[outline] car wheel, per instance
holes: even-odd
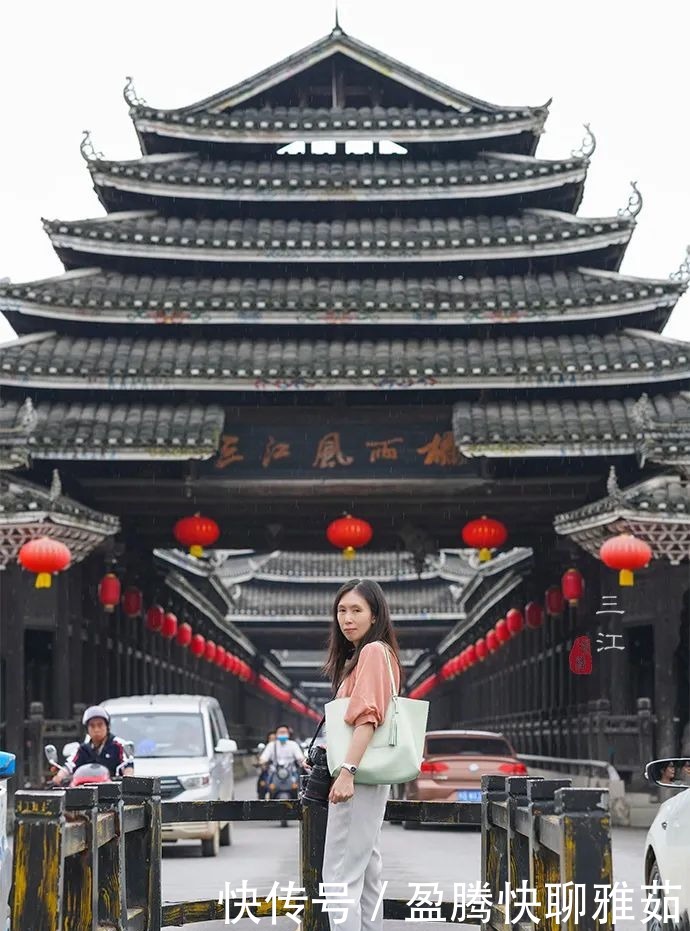
[[[663,914],[663,882],[657,862],[653,861],[646,884],[650,887],[658,886],[656,890],[650,888],[647,893],[650,905],[648,907],[652,915],[647,924],[647,931],[675,931],[675,926],[674,922],[670,921],[665,922],[657,916],[657,912]],[[658,906],[652,906],[653,901],[658,901]]]
[[[217,823],[216,828],[212,837],[208,839],[203,839],[201,842],[202,857],[214,857],[218,855],[220,844],[220,833]]]
[[[224,827],[220,829],[219,839],[219,843],[221,847],[230,846],[232,842],[231,829],[231,825],[229,821]]]

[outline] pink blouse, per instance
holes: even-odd
[[[377,727],[383,722],[391,696],[391,686],[389,668],[385,653],[388,648],[382,641],[376,641],[363,646],[357,664],[344,680],[337,693],[338,698],[350,697],[350,699],[344,719],[347,724],[354,726],[370,723]],[[392,651],[389,652],[397,692],[400,684],[400,671]]]

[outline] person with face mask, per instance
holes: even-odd
[[[259,759],[260,764],[267,764],[272,763],[278,766],[289,766],[294,763],[303,768],[305,760],[305,756],[299,744],[290,738],[290,728],[286,725],[280,725],[275,730],[276,739],[265,747]]]

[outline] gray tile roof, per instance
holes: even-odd
[[[345,560],[340,552],[318,552],[280,551],[262,564],[254,577],[265,579],[278,579],[300,582],[307,579],[329,581],[335,578],[345,581],[356,576],[376,579],[380,581],[397,578],[418,579],[412,555],[406,552],[380,552],[361,550],[354,561]]]
[[[35,404],[37,423],[26,443],[32,457],[80,459],[84,458],[127,459],[155,458],[159,459],[206,458],[215,454],[224,423],[224,410],[217,405],[122,403],[118,404],[77,401],[57,402],[46,401]],[[5,401],[3,407],[8,418],[18,420],[22,415],[22,401]]]
[[[330,620],[334,592],[332,587],[307,583],[288,588],[284,585],[250,581],[241,586],[239,598],[229,612],[229,619],[239,623],[244,619],[304,616],[312,617],[326,623]],[[432,617],[438,614],[453,615],[459,618],[462,612],[454,598],[449,583],[435,580],[424,582],[412,582],[402,585],[390,583],[385,586],[385,592],[394,616]]]
[[[472,197],[552,187],[585,180],[587,159],[572,157],[549,161],[540,159],[499,154],[484,154],[473,160],[419,161],[409,157],[315,161],[287,156],[269,161],[211,160],[197,156],[147,157],[134,161],[90,160],[89,167],[96,185],[138,191],[146,190],[157,195],[167,192],[172,196],[223,199],[337,199],[367,198],[402,199],[418,196],[430,199],[435,196]]]
[[[180,388],[235,389],[270,388],[317,389],[337,385],[345,389],[361,387],[485,387],[510,388],[529,386],[569,389],[574,385],[646,383],[690,378],[690,345],[637,330],[624,330],[604,335],[588,334],[481,339],[272,339],[136,339],[111,336],[76,337],[72,335],[34,334],[0,348],[0,383],[55,387],[75,385],[120,389],[153,389],[168,385]]]
[[[235,108],[228,112],[213,112],[206,110],[166,110],[141,105],[130,108],[130,114],[139,132],[169,128],[177,130],[173,135],[197,138],[221,135],[229,139],[240,137],[279,137],[290,140],[314,133],[328,138],[359,133],[369,137],[374,132],[383,132],[387,138],[424,138],[431,134],[448,138],[480,138],[523,131],[539,132],[543,126],[548,112],[546,107],[501,109],[487,110],[476,108],[464,112],[454,109],[375,107],[335,109],[317,109],[293,107]]]
[[[687,285],[671,281],[639,279],[593,270],[558,272],[550,274],[485,277],[372,278],[348,280],[329,278],[261,278],[157,277],[88,269],[41,281],[0,284],[0,312],[23,311],[37,305],[53,309],[56,317],[104,319],[124,322],[153,321],[185,323],[263,319],[309,322],[328,322],[341,313],[343,321],[381,322],[402,316],[412,321],[437,317],[444,323],[450,316],[456,323],[519,323],[525,320],[559,320],[569,317],[591,318],[658,306],[672,307]]]
[[[42,536],[58,539],[69,547],[73,562],[78,562],[91,553],[104,539],[117,533],[121,527],[118,518],[89,508],[63,494],[59,475],[56,469],[49,489],[15,477],[0,474],[0,566],[5,566],[15,560],[18,549],[24,543]]]
[[[655,515],[660,519],[680,517],[690,524],[690,486],[686,478],[676,475],[659,475],[625,488],[619,488],[613,467],[606,487],[609,494],[599,500],[587,504],[575,510],[557,515],[554,519],[554,526],[559,533],[566,533],[576,525],[585,525],[602,516],[618,517],[623,515],[630,517],[650,518]]]
[[[456,444],[465,455],[513,456],[517,455],[536,456],[634,454],[640,451],[647,429],[642,419],[640,394],[621,399],[601,398],[590,400],[533,399],[521,401],[511,400],[476,403],[459,402],[454,405],[453,427]],[[674,394],[650,396],[647,403],[651,410],[657,432],[657,438],[649,457],[666,455],[665,445],[673,440],[673,432],[682,424],[686,425],[687,434],[680,451],[690,457],[690,393],[679,392]]]
[[[527,210],[516,216],[468,216],[460,218],[351,219],[319,222],[275,219],[182,219],[146,213],[112,214],[103,218],[72,221],[44,221],[44,226],[56,248],[70,248],[88,252],[149,256],[191,257],[211,261],[229,261],[290,259],[358,261],[367,260],[389,261],[410,259],[512,257],[580,252],[615,244],[624,247],[633,231],[635,221],[629,216],[597,219],[581,218],[553,211]]]

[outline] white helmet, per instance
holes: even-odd
[[[107,710],[101,706],[95,705],[87,708],[84,713],[82,719],[82,724],[87,725],[89,721],[95,718],[100,718],[106,721],[108,725],[110,722],[110,716]]]

